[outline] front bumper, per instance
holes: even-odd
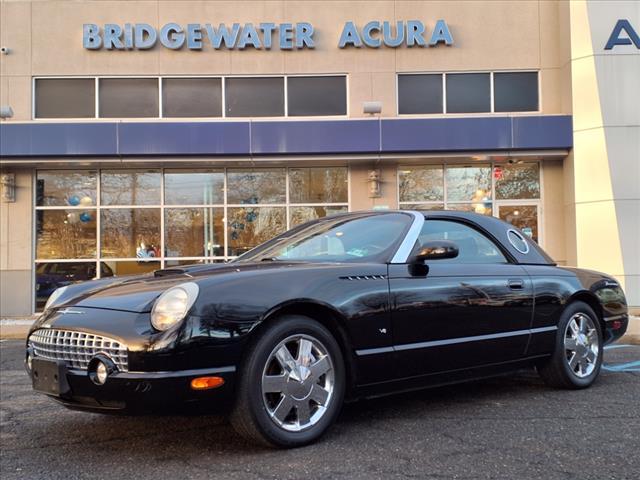
[[[604,343],[609,344],[614,342],[623,336],[626,332],[629,322],[629,315],[627,313],[623,314],[606,316],[604,318]]]
[[[235,374],[235,366],[215,368],[160,372],[116,372],[109,376],[103,385],[98,385],[93,382],[86,370],[70,369],[64,368],[64,374],[68,388],[63,389],[58,395],[47,395],[69,408],[107,413],[150,413],[182,409],[212,411],[226,410],[230,405],[233,397]],[[216,376],[224,379],[224,384],[217,388],[206,390],[195,390],[191,388],[191,379],[206,376]],[[26,368],[33,382],[33,372]]]

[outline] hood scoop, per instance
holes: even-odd
[[[177,275],[183,275],[190,276],[186,270],[179,268],[165,268],[167,269],[163,269],[154,271],[154,277],[165,277]]]

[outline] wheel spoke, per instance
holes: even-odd
[[[572,337],[565,337],[564,345],[566,350],[575,351],[576,349],[576,339]]]
[[[590,343],[594,344],[597,343],[598,338],[597,337],[597,331],[594,329],[587,334],[587,337]]]
[[[273,412],[272,415],[277,418],[280,422],[284,422],[284,421],[291,411],[294,405],[294,403],[290,396],[283,396],[283,397]]]
[[[328,357],[324,356],[317,361],[312,365],[310,367],[311,373],[312,371],[313,378],[317,379],[321,376],[329,371],[331,367]]]
[[[586,333],[586,330],[587,326],[585,317],[582,315],[580,315],[579,318],[579,329],[580,333]]]
[[[586,375],[588,367],[589,367],[589,363],[588,363],[586,358],[582,357],[579,361],[580,368],[579,373],[579,374],[583,376]]]
[[[290,372],[296,368],[296,362],[286,346],[287,345],[282,345],[278,350],[275,355],[275,357],[283,369]]]
[[[569,325],[572,335],[572,337],[577,337],[577,336],[580,332],[577,320],[575,317],[574,319],[572,319]]]
[[[328,398],[329,392],[317,384],[314,384],[311,391],[310,398],[319,404],[324,406]]]
[[[597,358],[597,357],[596,353],[592,350],[589,350],[586,356],[586,361],[587,359],[589,363],[595,363]]]
[[[571,359],[570,357],[569,364],[570,368],[574,371],[576,371],[576,366],[579,365],[579,361],[580,361],[577,354],[575,353],[573,353]]]
[[[298,419],[298,424],[301,428],[310,422],[311,413],[310,415],[310,408],[308,399],[297,402],[296,407]]]
[[[312,360],[311,353],[313,344],[309,339],[302,338],[299,343],[299,346],[297,359],[297,363],[306,367],[308,367]]]
[[[284,373],[280,375],[267,375],[263,377],[262,382],[262,388],[264,393],[280,393],[285,391],[286,381],[286,377]]]

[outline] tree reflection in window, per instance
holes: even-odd
[[[399,198],[401,202],[410,201],[410,202],[427,201],[442,201],[444,197],[443,166],[439,165],[423,166],[401,167],[398,172],[399,188]]]
[[[262,207],[260,208],[228,208],[227,212],[228,218],[227,228],[228,230],[228,255],[233,256],[237,256],[283,232],[286,230],[286,209],[282,207]]]
[[[495,166],[494,171],[496,194],[496,199],[535,199],[540,198],[540,178],[539,165],[536,161],[535,163],[524,163],[511,165]]]
[[[120,258],[135,258],[146,259],[160,257],[160,209],[140,208],[136,209],[104,209],[101,213],[101,253],[103,257]]]
[[[289,194],[291,203],[339,203],[348,201],[348,177],[347,168],[343,167],[335,168],[293,168],[289,170]]]
[[[101,205],[160,205],[160,198],[161,171],[156,170],[121,170],[107,171],[103,170],[101,173]]]
[[[62,209],[60,210],[43,210],[37,211],[36,222],[36,257],[40,259],[63,259],[96,258],[96,210]]]
[[[230,204],[261,204],[282,203],[286,203],[286,176],[285,169],[229,169],[227,175],[227,181],[228,185],[227,202]]]

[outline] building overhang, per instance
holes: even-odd
[[[264,120],[176,122],[161,121],[149,122],[50,122],[0,123],[0,161],[4,164],[43,162],[77,159],[93,162],[108,159],[150,159],[189,158],[228,159],[249,158],[254,161],[267,160],[278,157],[282,160],[298,157],[353,156],[359,158],[384,158],[389,156],[438,155],[469,156],[476,152],[491,152],[496,155],[529,154],[545,151],[567,151],[573,146],[572,117],[567,115],[528,115],[516,116],[324,120]]]

